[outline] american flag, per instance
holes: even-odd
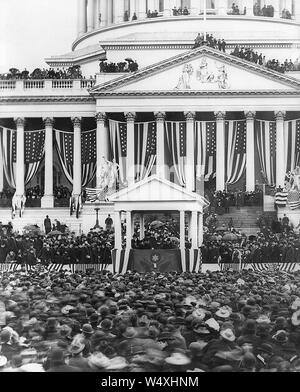
[[[25,146],[25,161],[26,167],[25,169],[26,173],[25,184],[29,183],[32,178],[34,177],[38,170],[42,160],[44,156],[45,148],[45,131],[44,130],[40,131],[25,131],[25,138],[24,142]]]
[[[272,185],[275,184],[276,162],[276,122],[265,121],[259,120],[255,120],[255,137],[256,143],[258,150],[258,154],[260,166],[264,177],[268,180],[268,185]]]
[[[25,131],[25,163],[28,164],[43,160],[42,159],[44,154],[45,136],[45,131]]]
[[[82,170],[82,186],[84,187],[88,185],[94,178],[96,174],[97,157],[96,146],[96,130],[92,130],[90,131],[82,132],[81,137],[81,148]]]
[[[245,170],[246,162],[246,121],[225,121],[225,143],[226,147],[225,152],[225,161],[226,163],[225,168],[226,172],[227,184],[234,184],[238,182],[241,178]]]
[[[2,159],[4,172],[5,174],[6,180],[11,188],[15,188],[15,180],[16,158],[16,131],[2,127],[0,127],[0,154],[2,151],[2,155],[0,159]]]
[[[186,150],[186,122],[174,122],[166,121],[165,126],[167,138],[169,153],[171,160],[173,166],[178,179],[181,186],[184,186],[186,181],[185,178],[185,172]]]
[[[135,163],[137,170],[136,179],[140,181],[149,176],[153,168],[156,158],[156,122],[149,122],[145,123],[135,123]]]
[[[204,176],[205,181],[207,181],[216,174],[216,123],[211,121],[206,122],[204,121],[195,121],[195,142],[196,150],[195,148],[196,164],[196,178],[199,179]]]
[[[54,131],[55,139],[55,144],[59,159],[63,170],[66,177],[71,184],[73,183],[73,132],[68,132],[57,130]]]
[[[119,183],[124,184],[126,180],[126,168],[127,146],[127,122],[120,122],[112,120],[109,120],[110,142],[111,146],[112,158],[116,160],[116,161],[119,166]]]
[[[285,122],[285,130],[284,134],[285,142],[285,155],[287,164],[286,171],[287,173],[294,170],[296,167],[300,166],[300,120],[294,120]]]

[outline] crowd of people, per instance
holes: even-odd
[[[258,2],[256,3],[255,4],[253,10],[255,16],[259,16],[274,17],[274,7],[271,5],[267,5],[265,4],[262,8]]]
[[[257,223],[259,230],[256,234],[248,237],[234,228],[234,222],[230,218],[227,226],[218,227],[218,220],[216,214],[211,214],[207,216],[204,227],[205,227],[204,241],[201,248],[202,260],[203,263],[222,263],[226,264],[235,263],[241,264],[280,263],[300,263],[300,237],[286,215],[281,219],[271,219],[264,214],[257,219]]]
[[[300,372],[300,275],[276,272],[232,271],[195,274],[173,272],[164,274],[157,272],[143,274],[129,271],[123,275],[92,271],[72,273],[68,271],[50,272],[41,269],[37,271],[1,273],[0,298],[2,309],[0,340],[0,372],[192,372]]]
[[[83,78],[80,66],[70,66],[72,67],[59,69],[56,70],[52,68],[47,69],[43,69],[37,68],[32,72],[30,73],[26,68],[22,71],[16,68],[11,68],[8,73],[0,74],[0,80],[35,80],[40,79],[38,80],[51,79],[81,79]]]
[[[137,71],[139,67],[137,62],[131,59],[125,59],[125,61],[116,63],[114,62],[108,62],[105,60],[100,60],[99,68],[100,66],[100,72],[105,73],[110,73],[129,72],[133,72]]]
[[[57,220],[54,224],[50,224],[46,230],[47,235],[40,233],[27,233],[22,235],[17,233],[3,231],[0,224],[0,263],[10,263],[34,265],[39,264],[43,265],[56,264],[111,264],[111,251],[114,245],[114,234],[110,230],[98,229],[92,230],[86,235],[75,236],[72,232],[64,234],[61,223]],[[55,230],[56,235],[51,235],[52,230]]]
[[[146,15],[147,15],[147,18],[155,18],[159,16],[159,14],[157,10],[151,11],[149,8]]]
[[[172,10],[173,17],[174,16],[189,15],[190,13],[187,7],[185,6],[183,9],[182,7],[176,8],[176,6],[174,6],[174,8]]]
[[[238,5],[234,3],[232,3],[231,9],[228,13],[228,14],[233,15],[246,15],[246,8],[245,6],[242,12],[241,12]]]
[[[212,34],[208,34],[208,32],[204,38],[204,36],[203,32],[201,35],[199,32],[195,40],[194,47],[193,46],[194,49],[200,47],[204,45],[206,45],[215,49],[217,49],[224,52],[226,51],[226,43],[224,39],[219,39],[215,38]]]
[[[242,192],[240,189],[234,192],[230,192],[225,190],[221,191],[215,191],[210,201],[210,206],[214,209],[217,214],[221,215],[225,213],[230,213],[230,207],[234,207],[239,208],[246,206],[263,206],[263,191],[259,190],[248,192]]]
[[[254,63],[276,71],[282,73],[299,70],[299,66],[300,64],[298,58],[294,64],[291,59],[287,59],[282,63],[278,60],[274,59],[270,60],[267,60],[266,57],[251,48],[243,47],[239,47],[238,44],[230,54],[234,56]]]

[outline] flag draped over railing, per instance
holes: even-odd
[[[206,181],[215,176],[216,174],[216,123],[211,121],[206,122],[204,121],[195,121],[195,155],[196,173],[196,177],[200,179],[203,175]]]
[[[145,122],[143,123],[135,123],[135,130],[134,128],[135,136],[135,156],[136,176],[136,180],[140,181],[146,178],[150,175],[156,160],[156,122]]]
[[[286,168],[286,173],[294,170],[295,168],[300,166],[300,119],[296,120],[288,121],[285,122],[284,141],[285,152]]]
[[[24,180],[26,186],[36,174],[44,157],[45,147],[45,130],[37,130],[33,131],[24,131],[24,148],[25,170],[25,176]],[[9,186],[14,189],[16,188],[15,176],[16,172],[16,140],[17,134],[16,130],[8,129],[0,126],[0,146],[2,154],[3,166],[6,179]]]
[[[169,153],[171,160],[171,164],[174,168],[176,174],[180,185],[185,187],[186,181],[185,165],[186,163],[186,122],[174,122],[166,121],[165,124],[165,128],[166,134]]]
[[[115,160],[119,166],[119,177],[118,181],[123,185],[126,181],[126,168],[127,146],[127,122],[122,122],[111,120],[109,120],[109,126],[110,144],[112,156],[112,159],[116,159]]]
[[[228,184],[234,184],[238,182],[242,177],[245,172],[246,164],[246,121],[225,121],[225,160],[226,182]]]
[[[267,181],[267,185],[271,185],[275,184],[276,162],[276,122],[265,121],[259,120],[255,120],[255,139],[258,151],[259,162],[262,174]]]
[[[81,132],[81,156],[82,164],[81,171],[82,187],[86,187],[94,178],[96,174],[96,130],[89,130],[91,131]],[[64,131],[58,130],[54,130],[55,144],[56,149],[62,169],[68,181],[73,185],[73,160],[74,138],[73,132]]]

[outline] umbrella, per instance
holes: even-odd
[[[229,234],[225,234],[223,237],[223,240],[230,241],[237,240],[238,238],[235,234],[231,233],[227,233]]]
[[[161,227],[165,224],[162,222],[157,220],[152,222],[151,222],[150,226],[156,228]]]
[[[41,230],[40,229],[37,225],[26,225],[23,230],[24,230],[24,233],[29,234],[41,234]]]
[[[125,58],[125,61],[129,62],[133,62],[133,59],[129,58]]]
[[[170,240],[174,242],[178,243],[181,241],[176,237],[170,237]]]
[[[48,236],[55,236],[62,235],[62,232],[61,232],[57,230],[53,230],[55,231],[50,231],[52,232],[48,233]]]

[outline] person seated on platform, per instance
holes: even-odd
[[[175,5],[173,9],[172,8],[173,16],[177,16],[178,15],[178,11]]]
[[[135,11],[132,17],[132,21],[137,20],[137,16]]]
[[[183,10],[183,15],[189,15],[189,12],[187,7],[185,6]]]
[[[129,15],[127,10],[125,10],[124,15],[124,21],[126,21],[124,22],[129,21]]]

